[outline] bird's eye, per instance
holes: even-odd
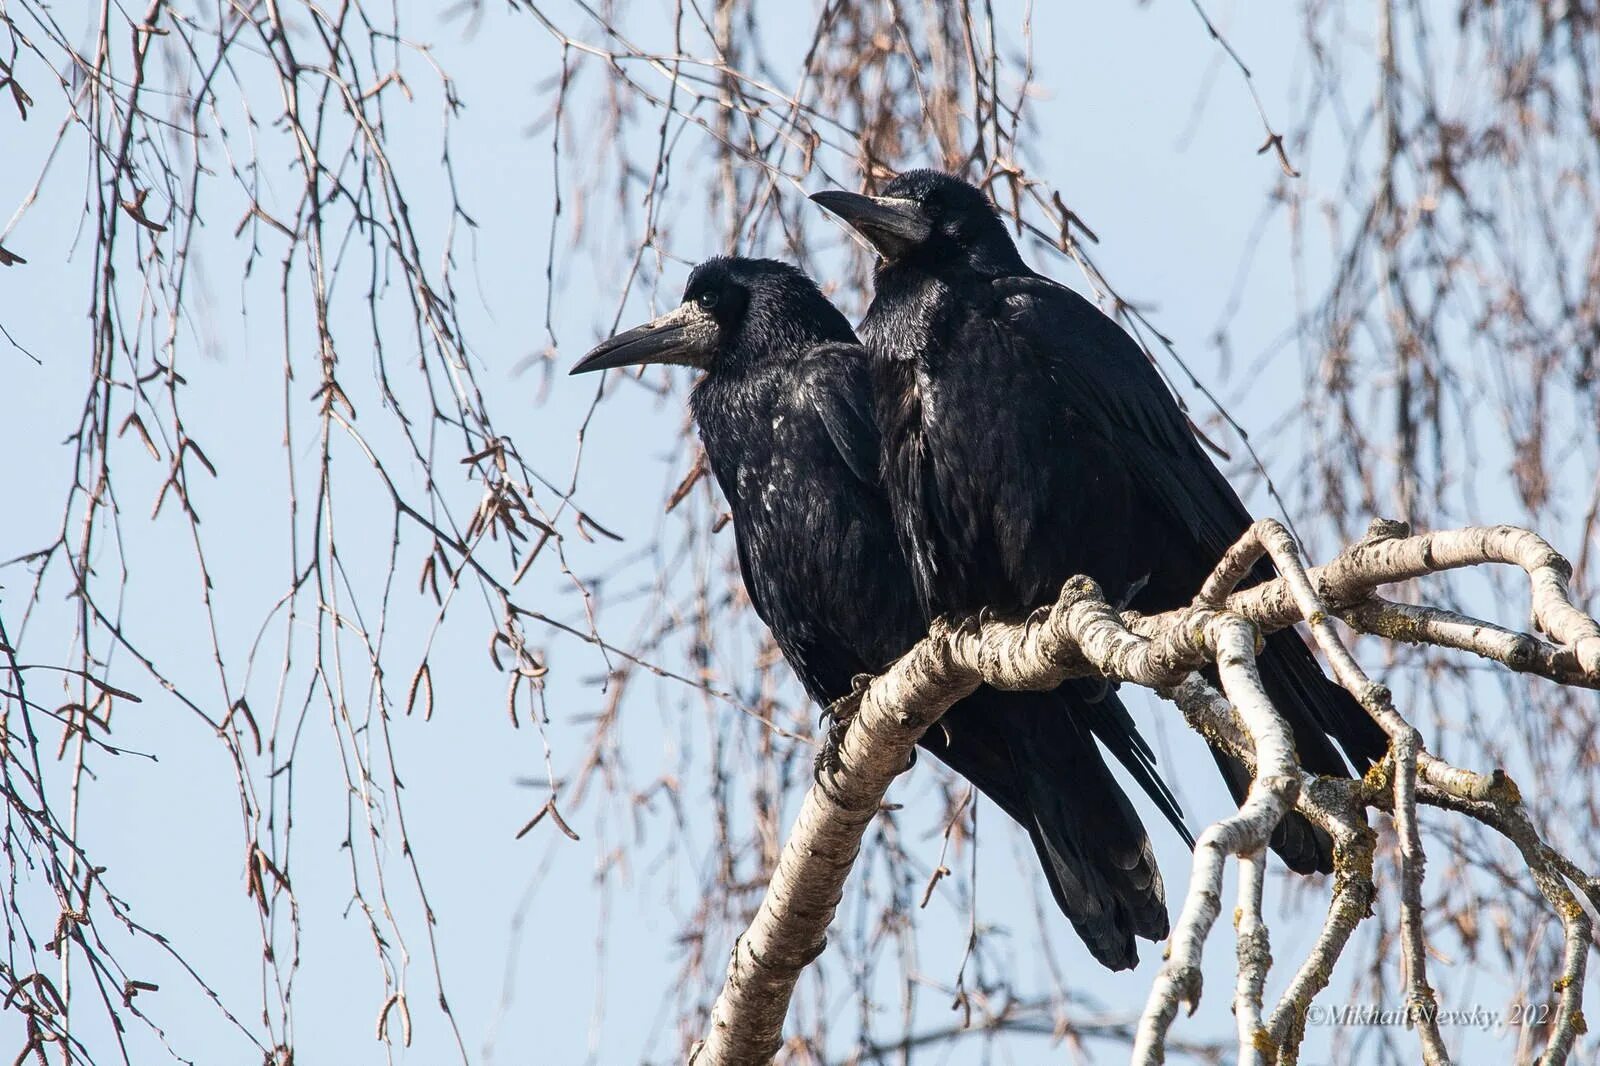
[[[719,293],[713,290],[708,290],[699,294],[695,299],[696,304],[703,310],[709,311],[715,308],[719,301]]]
[[[943,198],[935,195],[930,195],[923,200],[921,205],[924,215],[931,219],[938,219],[943,215],[945,207]]]

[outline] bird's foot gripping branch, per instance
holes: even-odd
[[[754,920],[736,943],[706,1037],[696,1050],[697,1065],[766,1062],[780,1050],[783,1023],[798,974],[825,949],[826,933],[867,827],[919,738],[949,707],[984,683],[1000,689],[1042,689],[1074,677],[1101,676],[1152,688],[1175,701],[1190,726],[1249,765],[1254,778],[1245,804],[1199,836],[1187,894],[1137,1031],[1134,1062],[1160,1063],[1177,1010],[1195,1008],[1201,995],[1200,952],[1221,910],[1223,865],[1231,858],[1240,863],[1235,1001],[1240,1063],[1296,1062],[1310,1007],[1357,928],[1377,903],[1372,871],[1376,840],[1364,813],[1373,808],[1392,817],[1400,854],[1399,928],[1406,1006],[1428,1064],[1448,1062],[1428,975],[1422,910],[1425,852],[1417,824],[1418,805],[1437,807],[1480,822],[1508,839],[1564,927],[1563,969],[1543,1063],[1563,1063],[1585,1027],[1581,1006],[1591,928],[1579,892],[1600,909],[1600,882],[1547,845],[1524,813],[1516,785],[1499,769],[1486,774],[1447,764],[1426,750],[1420,735],[1355,661],[1333,627],[1336,616],[1359,633],[1456,649],[1566,685],[1600,689],[1600,625],[1573,605],[1567,591],[1571,566],[1536,533],[1504,525],[1412,535],[1402,524],[1382,521],[1326,565],[1307,569],[1291,536],[1277,521],[1255,523],[1223,559],[1188,607],[1153,616],[1119,613],[1091,580],[1071,580],[1048,615],[1023,622],[989,620],[974,628],[936,624],[929,635],[863,690],[826,787],[809,789]],[[1340,682],[1390,737],[1389,755],[1359,781],[1308,775],[1296,764],[1289,728],[1266,694],[1256,668],[1257,637],[1305,621]],[[1261,908],[1265,847],[1280,819],[1293,808],[1322,828],[1334,841],[1336,870],[1327,914],[1317,940],[1269,1011],[1263,991],[1272,960]],[[1531,584],[1533,635],[1433,607],[1392,602],[1376,595],[1379,588],[1437,572],[1487,564],[1520,566]],[[1266,555],[1281,577],[1239,592],[1236,585]],[[1215,665],[1223,691],[1219,693],[1195,671]]]
[[[832,703],[823,711],[821,724],[825,726],[825,733],[816,757],[814,767],[814,781],[821,786],[828,776],[842,769],[841,748],[850,726],[858,711],[867,689],[873,679],[871,675],[862,674],[856,676],[853,680],[851,693]]]

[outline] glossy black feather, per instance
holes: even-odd
[[[925,612],[1024,611],[1053,601],[1067,577],[1086,573],[1139,610],[1158,611],[1184,605],[1252,519],[1224,477],[1202,450],[1174,398],[1134,340],[1088,300],[1028,269],[989,201],[972,185],[921,170],[900,176],[884,194],[919,204],[931,223],[929,238],[878,267],[874,300],[859,332],[875,363],[887,484]],[[1330,734],[1360,767],[1384,755],[1386,737],[1351,697],[1325,676],[1299,635],[1287,630],[1268,639],[1260,664],[1265,687],[1289,720],[1303,765],[1322,774],[1349,774]],[[1302,820],[1290,819],[1274,840],[1275,849],[1295,870],[1332,869],[1328,838]],[[1249,781],[1243,767],[1217,757],[1236,799]],[[1252,579],[1271,577],[1271,566],[1261,565]]]
[[[692,391],[691,405],[713,472],[730,505],[743,578],[753,604],[811,697],[823,706],[849,693],[854,675],[880,672],[928,629],[880,481],[880,444],[869,362],[847,323],[802,273],[780,263],[730,259],[704,264],[690,279],[689,294],[717,285],[742,292],[718,305],[737,308],[714,361]],[[1115,696],[1082,682],[1046,694],[981,691],[952,709],[921,742],[1028,830],[1056,900],[1097,958],[1110,967],[1135,964],[1134,936],[1158,939],[1168,931],[1163,889],[1144,829],[1101,757],[1097,735],[1182,832],[1177,804],[1155,772],[1152,755]]]

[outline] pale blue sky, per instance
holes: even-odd
[[[448,993],[472,1058],[497,1064],[670,1061],[677,1037],[661,1013],[675,983],[678,921],[692,908],[698,870],[649,867],[671,813],[656,811],[626,873],[596,886],[597,863],[635,828],[593,802],[573,817],[578,844],[548,830],[511,839],[543,797],[516,782],[544,776],[544,748],[534,728],[510,729],[501,681],[483,658],[488,615],[472,605],[440,633],[431,656],[437,707],[431,724],[404,718],[392,726],[412,842],[428,875]],[[1233,68],[1217,70],[1192,133],[1188,123],[1217,52],[1190,9],[1177,3],[1041,4],[1033,15],[1040,91],[1034,161],[1101,237],[1096,258],[1128,296],[1144,304],[1205,381],[1221,381],[1213,335],[1276,165],[1257,154],[1261,125]],[[462,301],[493,415],[546,474],[565,475],[593,381],[557,378],[537,405],[538,380],[513,368],[541,347],[551,194],[548,138],[524,136],[559,51],[533,20],[494,7],[472,38],[411,3],[410,35],[433,43],[467,103],[452,142],[464,203],[479,221]],[[112,673],[146,702],[118,708],[116,740],[160,759],[101,759],[84,803],[85,842],[146,924],[165,931],[251,1029],[260,1028],[255,904],[246,898],[233,773],[208,730],[124,661]],[[185,358],[190,428],[225,478],[197,496],[213,553],[224,650],[239,662],[287,579],[280,348],[271,268],[241,288],[232,216],[215,220],[199,238],[206,266]],[[69,433],[83,389],[89,239],[77,232],[85,149],[69,140],[43,196],[6,243],[30,262],[0,273],[0,322],[43,363],[0,349],[0,446],[10,458],[0,559],[47,541],[70,470]],[[314,708],[297,761],[295,884],[305,933],[296,996],[297,1066],[384,1061],[373,1034],[382,988],[364,925],[349,914],[341,776],[325,709]],[[129,450],[118,465],[129,555],[128,613],[171,620],[145,629],[150,652],[200,687],[212,668],[198,618],[189,541],[170,511],[147,521],[161,471]],[[622,387],[599,411],[584,455],[583,501],[605,525],[639,543],[657,526],[662,485],[675,478],[680,402]],[[626,703],[621,754],[639,782],[678,768],[738,711],[703,708],[697,694],[663,681]],[[1036,882],[1025,846],[986,807],[979,877],[982,918],[1013,928],[1016,972],[1049,987],[1032,935]],[[1242,1],[1213,12],[1256,72],[1260,93],[1279,125],[1287,124],[1299,29],[1292,5]],[[147,959],[162,992],[140,998],[182,1054],[203,1063],[252,1063],[256,1053],[160,959]],[[1287,230],[1280,219],[1266,229],[1231,332],[1237,357],[1250,360],[1293,323]],[[579,761],[603,663],[591,648],[567,639],[550,643],[549,738],[558,775]],[[437,206],[437,97],[419,77],[417,103],[389,112],[422,238],[437,247],[447,221]],[[614,314],[619,273],[578,260],[557,296],[558,366],[571,365]],[[1171,754],[1164,764],[1197,828],[1223,810],[1224,797],[1200,745],[1141,694],[1128,700]],[[1232,413],[1261,439],[1297,401],[1302,373],[1294,348],[1284,348],[1249,379],[1228,382]],[[1160,958],[1154,949],[1135,973],[1103,973],[1059,921],[1051,937],[1070,989],[1118,1011],[1135,1010]],[[413,956],[414,1045],[393,1057],[416,1064],[451,1062],[453,1044],[435,1010],[413,895],[396,891]],[[341,503],[343,520],[371,541],[372,557],[345,559],[356,587],[377,591],[388,545],[387,506],[370,480]],[[924,911],[920,967],[934,982],[953,981],[965,936],[964,916],[952,901]],[[1180,1036],[1227,1036],[1231,936],[1221,927],[1210,949],[1210,992],[1200,1016],[1178,1023]],[[39,112],[25,125],[0,108],[7,159],[38,160],[61,112],[55,96],[38,92]],[[361,412],[377,412],[358,315],[345,303],[343,378]],[[414,603],[397,614],[388,638],[397,663],[419,654],[431,613]],[[698,219],[678,217],[667,240],[672,256],[688,261],[721,251]],[[1183,846],[1147,814],[1172,897],[1180,895],[1189,867]],[[1263,440],[1273,478],[1295,500],[1299,443],[1290,436]],[[907,823],[925,828],[936,815],[926,760],[890,797],[927,813]],[[568,540],[579,573],[601,573],[633,547]],[[577,617],[577,603],[546,570],[539,605],[561,619]],[[1043,1062],[1045,1042],[1024,1037],[993,1048],[993,1062]],[[35,172],[0,167],[0,207],[18,203]],[[297,466],[312,470],[310,384],[291,391],[304,408]],[[42,606],[31,654],[70,619],[66,604]],[[1272,928],[1277,956],[1293,959],[1310,934],[1281,920]],[[810,23],[810,12],[772,4],[770,38]],[[352,487],[368,476],[358,452],[340,447],[335,462]],[[25,583],[10,570],[0,591],[10,621]],[[980,1062],[984,1044],[972,1038],[939,1062]],[[926,1025],[949,1023],[940,994],[921,1001]],[[1077,286],[1075,270],[1032,251],[1034,264]],[[269,706],[274,670],[251,682],[252,703]],[[908,835],[923,862],[936,861],[938,838]],[[160,1061],[144,1032],[134,1031],[135,1062]],[[19,1019],[1,1013],[0,1048],[13,1044]],[[687,271],[671,265],[663,297],[673,301]],[[898,1006],[889,998],[878,1032],[892,1033]],[[629,32],[665,50],[646,19]],[[606,622],[617,635],[631,632],[627,609]],[[381,446],[387,436],[376,416],[360,423]],[[1326,1052],[1326,1033],[1313,1033],[1307,1062]],[[838,231],[819,217],[810,233],[834,242]],[[448,489],[466,509],[476,492],[465,484]],[[422,557],[401,564],[402,596]],[[709,830],[692,817],[685,831],[703,843]],[[439,480],[458,476],[451,453]]]

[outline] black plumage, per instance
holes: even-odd
[[[1084,297],[1028,269],[989,198],[965,181],[932,171],[912,171],[895,178],[878,198],[831,191],[813,197],[860,230],[880,251],[873,302],[859,332],[874,361],[888,490],[925,612],[1024,611],[1053,602],[1066,578],[1085,573],[1137,609],[1153,612],[1185,605],[1252,517],[1201,448],[1175,400],[1134,339]],[[1323,674],[1307,646],[1293,630],[1268,637],[1259,663],[1267,692],[1292,725],[1300,761],[1312,772],[1349,775],[1330,734],[1360,767],[1384,755],[1387,737],[1352,698]],[[1330,841],[1307,821],[1291,816],[1274,837],[1274,847],[1293,869],[1331,870]],[[1237,801],[1250,781],[1243,766],[1218,753],[1216,759]],[[1271,577],[1271,566],[1262,563],[1251,579]]]
[[[646,362],[688,363],[706,370],[692,390],[691,406],[711,467],[731,508],[742,574],[749,596],[809,695],[824,707],[851,693],[856,675],[878,673],[927,631],[881,483],[879,444],[868,361],[848,322],[799,270],[770,260],[714,259],[694,269],[680,308],[600,345],[573,372]],[[1098,735],[1182,833],[1181,814],[1153,768],[1152,754],[1117,698],[1080,683],[1051,693],[1002,693],[983,689],[954,707],[921,744],[974,784],[1029,832],[1056,900],[1098,960],[1114,968],[1135,964],[1134,936],[1161,939],[1168,929],[1162,884],[1144,829],[1095,745]]]

